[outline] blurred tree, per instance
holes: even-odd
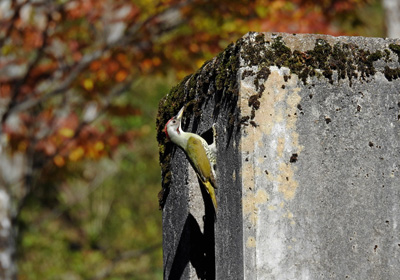
[[[112,125],[122,129],[135,131],[134,144],[119,148],[111,158],[105,157],[95,162],[88,160],[67,164],[62,171],[66,180],[49,182],[46,188],[56,190],[56,202],[45,199],[48,193],[36,193],[28,198],[19,216],[19,227],[23,229],[23,233],[18,250],[19,279],[28,279],[162,279],[161,227],[161,213],[158,209],[158,203],[155,198],[160,186],[160,172],[158,168],[157,144],[155,140],[154,120],[158,101],[176,81],[172,74],[167,77],[155,77],[141,78],[141,83],[134,83],[132,87],[135,93],[135,99],[123,94],[114,101],[118,104],[127,104],[141,108],[141,114],[110,119]]]
[[[330,0],[317,2],[308,0],[278,1],[246,0],[242,1],[192,0],[59,0],[55,1],[47,0],[3,0],[0,4],[0,230],[0,279],[12,279],[16,273],[14,258],[18,230],[17,219],[28,198],[34,196],[39,197],[43,204],[51,207],[58,203],[57,187],[68,181],[74,168],[83,168],[79,162],[113,156],[121,145],[131,143],[139,138],[140,128],[127,129],[119,127],[113,120],[143,115],[142,107],[128,102],[116,102],[121,95],[130,94],[130,99],[141,98],[131,84],[143,82],[140,77],[152,77],[172,71],[180,78],[199,66],[232,41],[250,30],[260,31],[311,32],[317,33],[340,34],[341,30],[331,24],[338,16],[351,12],[368,0]]]
[[[383,0],[383,4],[385,11],[385,21],[386,25],[387,37],[392,38],[400,38],[400,0]]]

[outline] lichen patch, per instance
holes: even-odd
[[[295,180],[294,173],[293,169],[290,164],[282,163],[281,163],[279,167],[279,173],[277,177],[276,176],[276,180],[278,183],[278,191],[283,194],[283,195],[286,200],[290,200],[294,198],[296,190],[298,186],[298,182]]]
[[[255,248],[256,246],[256,241],[255,237],[251,236],[249,236],[246,243],[246,247],[251,248]]]
[[[260,189],[256,191],[258,192],[247,192],[246,196],[243,199],[243,211],[245,215],[249,215],[249,221],[251,222],[252,226],[255,226],[257,222],[258,218],[258,216],[259,206],[264,204],[265,203],[269,200],[269,196],[265,190],[264,189]]]
[[[287,79],[287,69],[271,66],[267,80],[263,81],[264,90],[261,94],[253,84],[254,79],[250,74],[241,81],[240,88],[241,115],[257,123],[256,127],[248,125],[242,126],[241,132],[242,136],[241,140],[243,193],[243,214],[248,228],[254,228],[260,219],[264,220],[266,215],[263,211],[267,210],[278,213],[290,211],[285,202],[294,199],[299,184],[296,180],[296,172],[297,168],[290,159],[296,153],[296,161],[301,159],[301,152],[303,148],[299,143],[299,139],[296,127],[298,107],[301,101],[299,82],[297,75],[292,75],[291,79]],[[293,213],[284,215],[293,225],[294,221]],[[253,75],[257,75],[256,71]]]
[[[280,158],[284,155],[283,154],[285,146],[285,137],[279,137],[277,143],[278,141],[277,150],[277,157]]]

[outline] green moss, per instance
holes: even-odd
[[[156,119],[157,137],[160,158],[159,161],[161,166],[163,182],[162,180],[163,189],[159,194],[159,198],[160,208],[164,205],[166,197],[165,196],[169,191],[165,189],[169,187],[170,177],[170,159],[173,146],[167,141],[166,136],[164,130],[165,125],[171,117],[175,115],[184,104],[184,101],[187,93],[185,89],[187,81],[191,79],[193,75],[189,75],[182,80],[177,86],[173,87],[170,91],[159,103],[158,114]]]
[[[368,58],[367,58],[370,63],[371,63],[378,60],[382,58],[383,56],[382,52],[378,50],[377,52],[376,50],[376,52],[369,55]]]
[[[330,58],[332,54],[332,48],[328,42],[322,39],[317,39],[315,45],[314,49],[312,50],[307,51],[306,54],[308,55],[308,59],[306,60],[306,64],[314,68],[314,69],[318,68],[319,69],[326,70],[329,66],[328,62],[328,58]]]
[[[390,51],[387,49],[384,50],[385,54],[385,61],[387,62],[389,59],[390,55]]]
[[[198,122],[202,114],[202,109],[205,103],[210,99],[210,95],[214,95],[215,103],[216,107],[226,106],[229,112],[227,126],[228,131],[232,131],[237,120],[235,113],[237,105],[238,93],[238,87],[237,74],[239,66],[239,52],[240,46],[237,44],[231,44],[213,60],[207,62],[195,73],[187,77],[170,91],[159,103],[158,115],[156,120],[157,138],[159,145],[159,154],[162,173],[162,189],[159,194],[160,209],[164,206],[168,195],[171,182],[170,161],[174,145],[167,140],[163,129],[168,120],[176,114],[182,106],[185,106],[187,112],[191,112],[194,117],[194,122]]]
[[[243,116],[240,121],[240,124],[243,125],[248,125],[248,122],[250,118],[250,116]]]
[[[307,84],[310,77],[324,77],[332,84],[341,80],[347,79],[351,87],[354,79],[364,79],[376,73],[374,62],[381,59],[389,60],[390,55],[393,51],[400,58],[400,45],[393,44],[389,45],[389,49],[379,50],[372,53],[368,50],[364,50],[353,44],[336,43],[333,47],[324,39],[316,39],[314,48],[305,52],[290,49],[280,36],[266,41],[264,34],[249,33],[247,36],[230,45],[214,59],[205,63],[196,73],[187,77],[178,85],[171,89],[170,93],[160,101],[157,119],[157,139],[159,143],[160,159],[163,177],[163,188],[161,204],[165,201],[165,197],[168,193],[167,189],[170,183],[170,159],[173,146],[166,141],[163,129],[166,123],[184,104],[188,110],[193,113],[195,123],[199,120],[205,103],[212,97],[215,102],[215,112],[219,112],[224,105],[224,111],[228,113],[226,126],[228,133],[232,133],[233,129],[241,124],[247,125],[254,119],[255,113],[259,106],[259,99],[264,89],[264,82],[269,78],[270,72],[269,66],[285,67],[289,68],[291,74],[296,74],[303,83]],[[238,70],[240,66],[245,67],[257,66],[258,71],[246,69],[242,74],[242,79],[254,75],[254,84],[258,94],[251,96],[249,100],[249,105],[252,109],[250,118],[238,120],[237,108],[238,92]],[[385,75],[388,80],[400,78],[400,70],[385,67]],[[285,81],[289,80],[291,75],[285,75]],[[256,125],[253,121],[252,125]]]
[[[275,52],[277,56],[281,56],[284,55],[289,57],[292,53],[290,48],[286,46],[283,40],[282,36],[279,36],[274,39],[271,45],[272,49],[274,49]]]
[[[332,50],[330,65],[332,70],[336,70],[338,74],[339,79],[344,79],[346,78],[347,68],[348,67],[347,62],[347,54],[345,50],[345,48],[341,47],[339,43],[336,43],[333,48],[333,52]]]
[[[398,60],[400,63],[400,45],[394,44],[390,44],[389,47],[389,49],[393,51],[398,56]]]
[[[269,68],[264,66],[265,67],[261,67],[259,71],[257,72],[256,79],[262,79],[266,81],[271,73],[270,69]]]
[[[244,72],[243,70],[242,76],[242,80],[249,76],[251,76],[255,73],[251,70],[245,70]]]
[[[269,68],[265,66],[264,66],[262,67],[261,67],[259,71],[258,71],[254,80],[254,84],[256,89],[260,94],[264,91],[265,87],[260,81],[261,79],[264,83],[267,80],[271,72]],[[243,72],[242,79],[243,79],[244,74]]]
[[[242,59],[245,61],[248,66],[258,66],[264,64],[270,66],[269,58],[272,58],[273,53],[266,48],[266,43],[264,36],[256,36],[257,38],[255,42],[253,43],[248,42],[249,38],[253,34],[249,33],[249,37],[240,40],[240,44],[242,49],[240,54]],[[264,52],[265,55],[260,55]]]
[[[275,65],[279,67],[283,66],[288,67],[288,62],[292,55],[291,49],[286,46],[281,36],[279,36],[272,42],[271,47],[273,50],[273,54],[275,58],[275,62],[274,60]]]
[[[307,84],[308,78],[320,75],[328,79],[331,84],[340,79],[348,79],[351,86],[353,79],[360,78],[364,79],[376,73],[374,62],[380,59],[387,60],[390,53],[390,50],[379,50],[372,53],[368,50],[364,50],[353,44],[347,44],[337,43],[332,46],[325,40],[321,39],[317,39],[314,48],[305,52],[301,52],[297,50],[292,51],[285,44],[281,37],[274,38],[271,42],[265,40],[264,36],[257,35],[254,41],[250,41],[251,34],[243,44],[241,54],[246,66],[259,66],[259,69],[268,69],[269,66],[286,67],[290,69],[291,73],[297,74],[303,83]],[[400,54],[400,46],[392,44],[389,48],[394,52]],[[261,84],[256,76],[254,83],[257,90],[259,90]],[[337,73],[337,78],[334,74]]]
[[[261,97],[261,94],[258,94],[250,96],[248,103],[249,107],[253,107],[256,110],[258,110],[260,106],[261,103],[260,102],[258,99]]]
[[[400,68],[391,68],[387,66],[386,66],[384,70],[384,74],[388,81],[393,81],[391,80],[398,79],[400,76]]]
[[[305,85],[307,82],[307,78],[314,75],[310,74],[313,73],[314,70],[310,68],[306,67],[299,73],[299,77],[303,82]]]
[[[257,43],[261,43],[261,44],[265,42],[265,35],[262,33],[258,33],[260,34],[256,35],[255,40]]]

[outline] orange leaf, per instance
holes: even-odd
[[[155,66],[159,66],[161,63],[162,62],[160,58],[158,57],[154,57],[152,60],[153,65]]]
[[[79,147],[75,149],[69,154],[69,159],[72,161],[77,161],[81,159],[84,155],[84,149],[81,147]]]
[[[63,157],[59,155],[58,155],[54,157],[53,160],[56,166],[61,167],[65,165],[65,161]]]
[[[18,145],[18,149],[19,151],[24,152],[26,149],[28,145],[27,141],[21,141]]]
[[[102,65],[103,64],[99,61],[93,61],[90,66],[90,68],[92,71],[96,71],[100,69]]]
[[[117,82],[121,82],[125,80],[128,75],[127,71],[123,70],[119,70],[121,71],[118,71],[115,77],[115,78]]]

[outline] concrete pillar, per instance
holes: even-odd
[[[400,267],[400,40],[375,38],[259,33],[249,33],[174,88],[160,103],[157,125],[163,180],[163,190],[160,194],[163,216],[164,279],[357,279],[399,279]],[[211,202],[199,183],[183,152],[167,142],[162,131],[163,126],[183,105],[187,106],[184,116],[184,130],[202,134],[207,141],[212,141],[211,125],[216,122],[218,155],[217,164],[217,198],[219,206],[215,220]]]

